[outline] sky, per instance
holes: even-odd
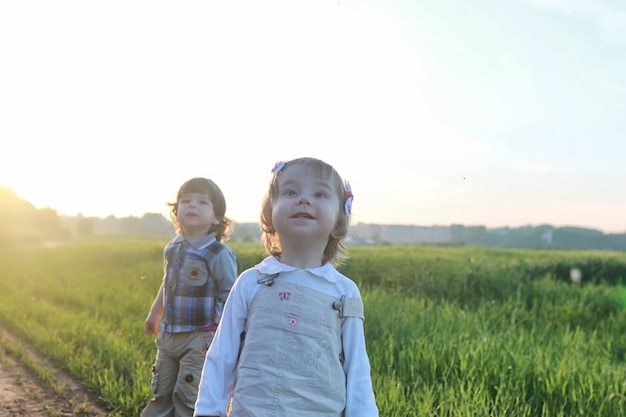
[[[350,182],[354,193],[353,223],[485,226],[489,228],[549,225],[586,227],[609,233],[626,233],[626,3],[622,0],[386,0],[156,1],[24,1],[0,2],[0,183],[38,208],[51,208],[61,215],[140,217],[146,212],[167,214],[167,206],[184,180],[198,176],[211,178],[222,188],[227,200],[227,216],[238,222],[258,222],[260,203],[276,161],[311,155],[329,162]]]

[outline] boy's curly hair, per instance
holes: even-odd
[[[220,224],[211,226],[207,234],[216,232],[216,240],[221,241],[225,241],[229,239],[233,229],[233,221],[225,216],[226,207],[226,203],[224,195],[216,183],[209,179],[200,177],[196,177],[189,180],[182,184],[177,193],[175,201],[166,203],[170,208],[170,217],[178,233],[182,232],[182,227],[176,219],[178,206],[179,201],[182,195],[190,193],[200,193],[208,196],[213,206],[214,213],[217,219],[220,219]]]

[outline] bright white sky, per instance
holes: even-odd
[[[319,157],[334,165],[353,185],[355,223],[434,225],[466,224],[493,227],[549,224],[587,227],[615,233],[626,233],[626,2],[622,0],[357,0],[143,1],[23,1],[0,1],[0,182],[39,208],[50,207],[65,215],[126,217],[151,212],[167,213],[166,206],[182,183],[195,175],[213,178],[225,192],[230,217],[239,222],[257,222],[261,199],[276,161],[303,156]]]

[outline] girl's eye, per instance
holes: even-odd
[[[292,190],[286,190],[283,194],[283,195],[288,196],[292,196],[296,195],[296,192]]]
[[[329,197],[328,196],[327,194],[322,192],[317,192],[319,193],[315,193],[315,197],[317,198],[321,198],[325,199]]]

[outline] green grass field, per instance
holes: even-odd
[[[351,247],[351,259],[340,270],[360,284],[366,311],[365,327],[373,381],[381,417],[429,416],[517,416],[521,417],[626,416],[626,253],[514,250],[470,247],[385,246],[377,247]],[[143,322],[162,278],[162,249],[167,239],[120,237],[99,238],[55,247],[3,248],[0,257],[0,323],[99,393],[111,409],[111,416],[136,416],[150,398],[151,368],[155,353],[154,338],[143,334]],[[234,243],[240,271],[263,259],[262,246]],[[570,268],[580,268],[584,280],[578,285],[569,281]]]

